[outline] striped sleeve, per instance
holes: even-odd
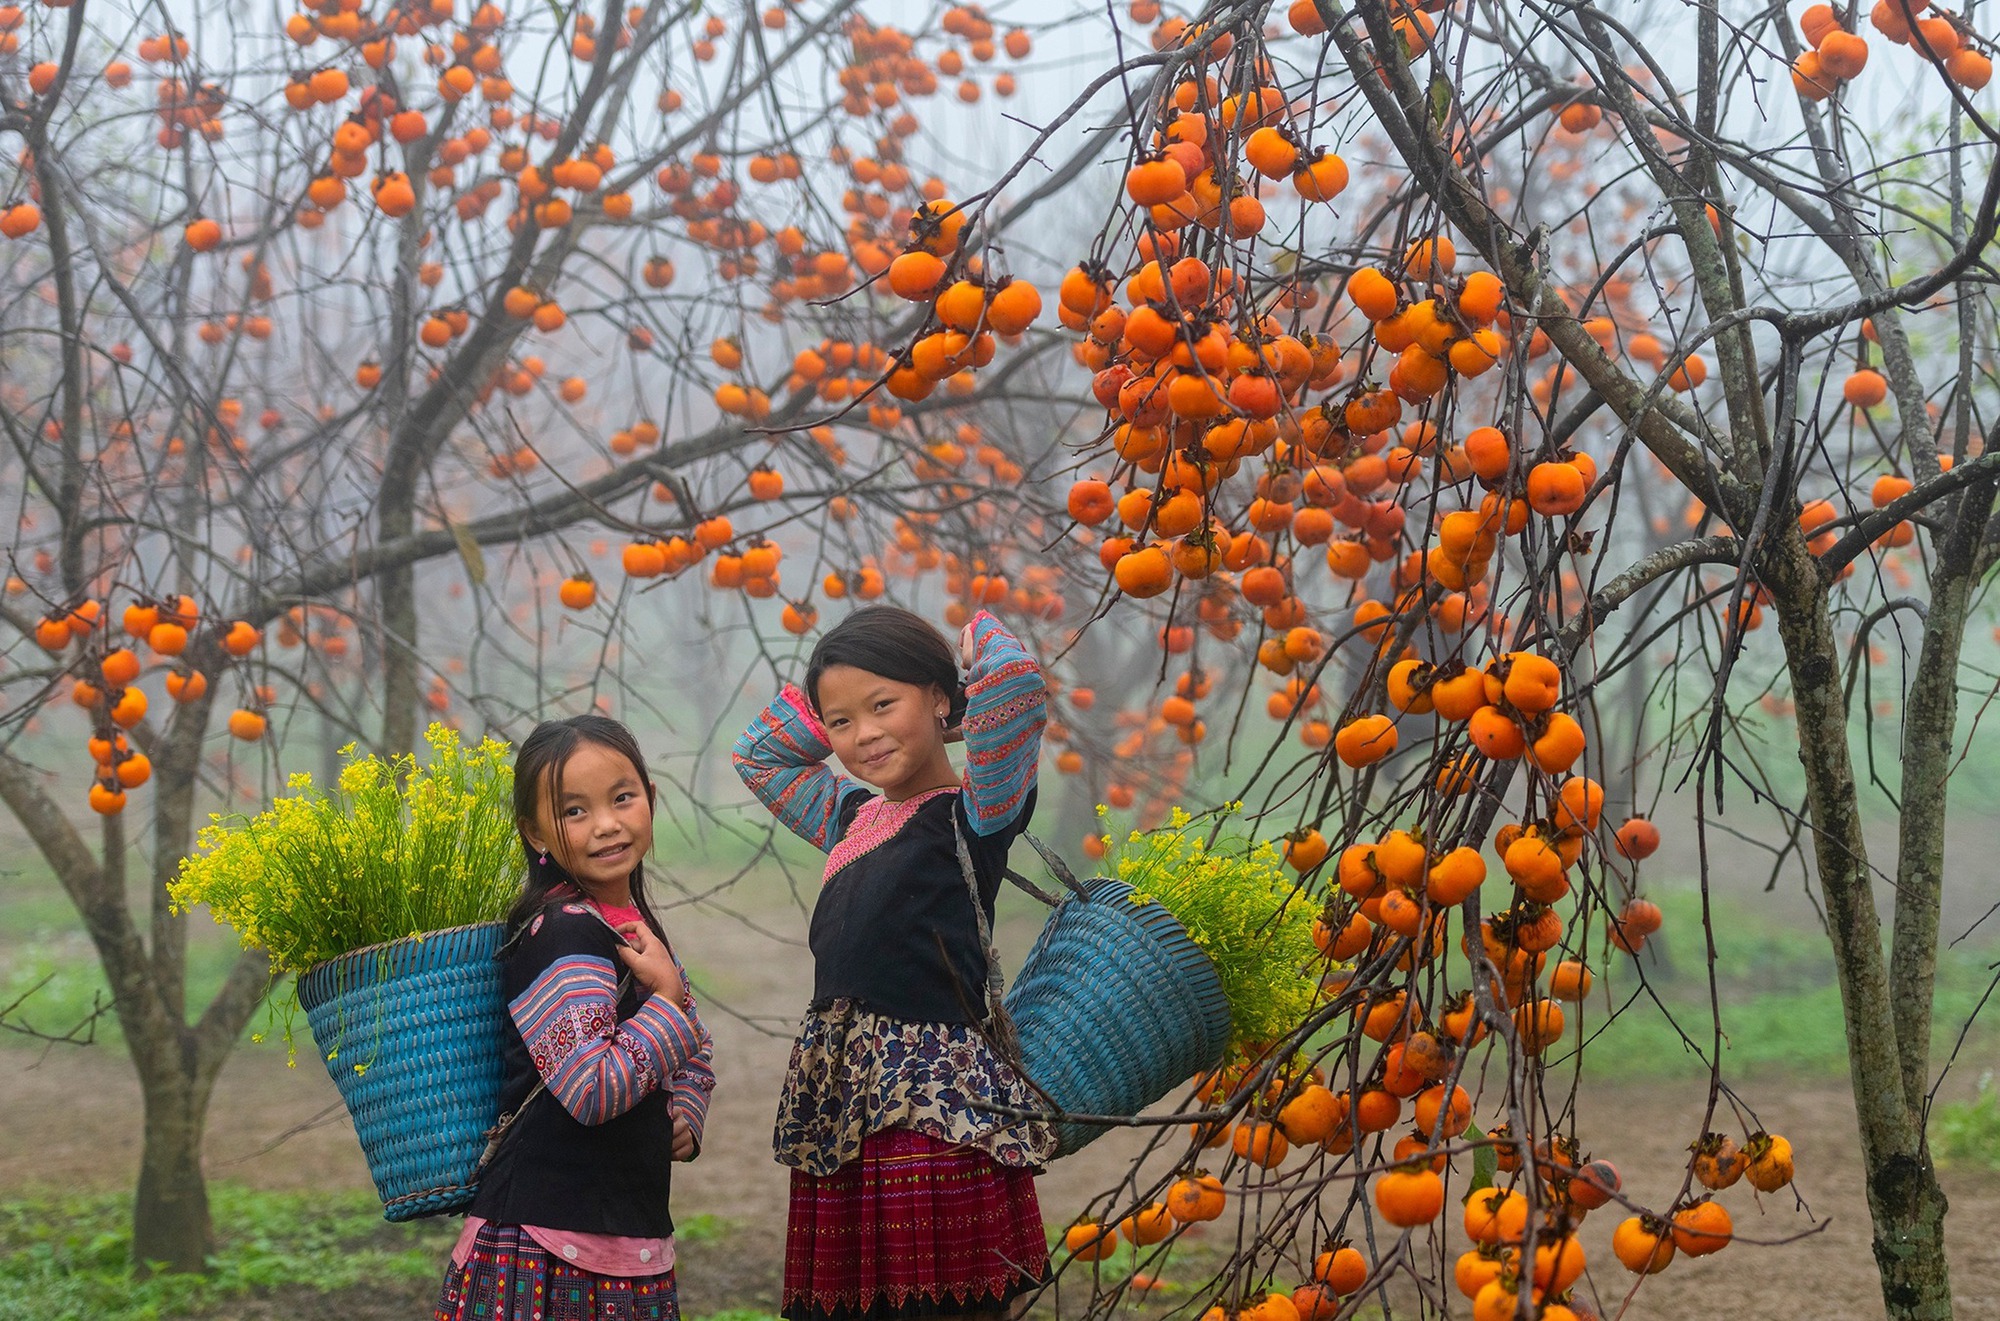
[[[960,724],[966,749],[965,794],[970,825],[981,835],[991,835],[1015,821],[1036,781],[1043,728],[1046,724],[1046,688],[1040,666],[1008,629],[989,613],[982,610],[973,620],[974,653],[967,684],[967,709]]]
[[[685,968],[680,968],[685,991],[682,1006],[686,1020],[694,1032],[695,1048],[685,1056],[671,1077],[672,1105],[676,1125],[691,1130],[698,1155],[702,1142],[706,1117],[716,1080],[712,1065],[713,1051],[712,1038],[700,1019],[691,983],[687,979]]]
[[[805,693],[788,682],[779,694],[736,740],[731,759],[742,781],[786,827],[822,851],[830,850],[838,841],[841,804],[848,793],[861,791],[861,787],[824,764],[832,749]]]
[[[657,996],[650,997],[633,1016],[621,1022],[616,1019],[616,976],[610,960],[589,955],[570,955],[553,961],[508,1007],[537,1070],[552,1095],[580,1123],[595,1125],[624,1114],[667,1079],[672,1078],[701,1046],[695,1026],[681,1009]]]

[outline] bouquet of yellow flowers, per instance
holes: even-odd
[[[1132,887],[1131,903],[1157,902],[1177,919],[1214,966],[1230,1008],[1233,1046],[1261,1045],[1280,1038],[1299,1023],[1315,1001],[1318,985],[1312,970],[1321,959],[1312,938],[1312,924],[1321,907],[1284,871],[1278,850],[1268,842],[1252,842],[1210,827],[1177,806],[1164,826],[1148,831],[1133,830],[1112,857],[1108,874]]]
[[[456,731],[434,722],[425,733],[431,757],[421,765],[414,756],[356,756],[352,743],[340,751],[346,762],[331,790],[316,788],[309,773],[290,776],[287,795],[256,816],[213,816],[169,889],[177,912],[201,904],[237,931],[245,947],[264,947],[277,970],[298,973],[354,950],[432,931],[501,919],[517,890],[522,856],[512,811],[512,747],[491,738],[467,748]]]

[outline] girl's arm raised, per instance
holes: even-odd
[[[803,691],[788,682],[775,700],[747,728],[734,745],[731,759],[742,781],[786,827],[821,850],[830,850],[838,840],[841,804],[850,792],[866,792],[857,784],[824,765],[831,750],[824,731]]]
[[[1046,721],[1046,688],[1040,666],[1008,629],[988,612],[982,611],[971,621],[973,655],[967,679],[967,708],[960,725],[967,751],[964,783],[968,822],[982,835],[991,835],[1018,818],[1027,794],[1036,781],[1042,734]]]

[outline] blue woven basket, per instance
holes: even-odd
[[[450,1213],[470,1206],[477,1188],[471,1180],[499,1110],[506,1011],[500,980],[501,922],[453,928],[365,948],[313,967],[298,978],[298,994],[321,1054],[353,1120],[389,1222]]]
[[[1098,878],[1078,884],[1053,912],[1004,1003],[1018,1035],[1021,1058],[1029,1076],[1065,1113],[1134,1116],[1221,1059],[1230,1035],[1230,1010],[1214,967],[1176,918],[1158,903],[1130,903],[1132,887],[1120,881]],[[1105,1131],[1099,1124],[1055,1124],[1059,1157],[1079,1150]]]

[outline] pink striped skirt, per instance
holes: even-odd
[[[860,1156],[824,1178],[796,1170],[792,1172],[782,1307],[788,1321],[877,1321],[1000,1310],[1015,1296],[1041,1286],[1048,1276],[1048,1250],[1031,1172],[1002,1166],[978,1148],[952,1145],[900,1127],[868,1135]]]

